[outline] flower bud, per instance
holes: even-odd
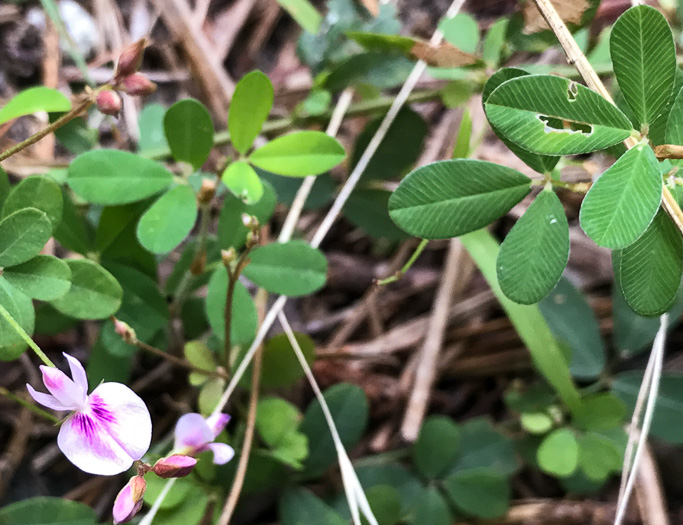
[[[143,496],[146,490],[147,486],[145,479],[141,476],[133,476],[118,494],[115,500],[113,508],[113,523],[116,525],[130,521],[141,508],[143,504]]]
[[[227,250],[221,250],[221,255],[222,263],[226,266],[228,266],[237,259],[237,255],[236,251],[232,246]]]
[[[147,39],[143,38],[125,48],[121,53],[119,57],[114,76],[115,81],[119,81],[139,71],[142,64],[144,50],[147,44]]]
[[[215,194],[216,184],[215,180],[206,178],[202,180],[201,186],[198,193],[198,202],[205,204],[209,203],[213,198]]]
[[[134,96],[146,96],[152,93],[156,90],[156,84],[154,83],[141,73],[136,73],[124,78],[122,82],[122,90],[128,94]]]
[[[254,216],[243,213],[241,216],[242,221],[244,226],[251,230],[255,230],[259,227],[259,223],[258,219]]]
[[[126,323],[113,317],[114,323],[114,329],[117,334],[122,338],[125,343],[133,345],[137,343],[137,338],[136,333],[133,328]]]
[[[159,459],[155,464],[152,469],[153,472],[160,477],[165,479],[183,477],[188,476],[197,463],[196,459],[187,455],[175,454],[168,457]]]
[[[117,116],[121,110],[122,106],[122,102],[120,96],[115,91],[109,90],[104,90],[97,93],[96,100],[96,105],[100,112],[107,115]]]

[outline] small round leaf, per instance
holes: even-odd
[[[62,218],[63,204],[63,199],[61,190],[58,184],[48,177],[42,176],[32,176],[23,180],[12,189],[5,202],[2,212],[2,216],[5,217],[17,211],[27,207],[33,207],[45,213],[52,224],[53,231],[58,226]]]
[[[574,473],[578,465],[579,451],[578,443],[575,435],[571,430],[565,429],[559,429],[554,431],[545,438],[539,447],[537,453],[537,461],[542,471],[561,477],[567,477]]]
[[[37,255],[42,249],[51,236],[52,230],[52,224],[45,213],[35,208],[29,207],[17,211],[9,215],[0,221],[0,267],[9,267],[25,262]]]
[[[5,269],[2,276],[14,287],[33,299],[48,301],[56,299],[67,293],[71,285],[71,271],[67,263],[55,257],[47,255],[39,255],[21,264]]]
[[[491,469],[479,468],[454,473],[443,482],[449,496],[458,507],[470,515],[482,518],[493,518],[503,515],[509,507],[510,489],[508,481],[505,477]]]
[[[248,205],[256,204],[261,198],[263,194],[263,185],[255,170],[246,162],[242,161],[235,161],[226,168],[221,177],[222,181],[234,195]]]
[[[259,71],[252,71],[243,77],[236,85],[229,109],[228,126],[233,147],[243,156],[251,146],[254,140],[260,131],[270,112],[273,102],[274,92],[272,84],[267,76]]]
[[[161,254],[169,252],[179,245],[191,231],[195,223],[198,211],[194,191],[188,186],[182,185],[174,188],[163,195],[142,215],[137,226],[137,237],[141,245],[153,253]]]
[[[166,112],[163,122],[165,135],[172,154],[175,160],[190,163],[196,170],[206,161],[214,143],[214,130],[210,114],[202,103],[194,99],[188,98],[175,103]]]

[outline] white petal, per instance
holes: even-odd
[[[213,441],[214,436],[208,424],[200,414],[194,413],[189,413],[180,417],[176,425],[175,432],[175,440],[174,451],[180,451],[189,447],[194,448],[198,448],[205,444]]]
[[[88,387],[88,382],[86,372],[81,363],[75,358],[69,354],[63,353],[69,364],[72,378],[75,385],[80,391],[81,397],[84,404],[87,397]]]
[[[228,423],[230,419],[230,415],[223,413],[219,413],[217,414],[213,414],[206,419],[206,422],[211,430],[214,438],[218,436]]]
[[[26,384],[29,393],[34,400],[38,403],[54,410],[61,411],[71,410],[70,408],[63,405],[58,399],[51,395],[43,393],[37,392],[30,384]]]
[[[234,449],[230,446],[224,443],[212,443],[208,445],[214,455],[214,464],[222,465],[228,462],[234,457],[235,453]]]
[[[81,409],[84,405],[85,400],[82,395],[81,390],[67,375],[57,368],[41,365],[40,369],[42,373],[43,382],[50,393],[60,401],[63,405],[68,407],[72,410],[76,410]]]
[[[151,441],[151,419],[145,404],[134,392],[124,385],[117,383],[102,383],[88,398],[88,403],[84,411],[75,413],[63,424],[58,437],[58,445],[70,461],[86,472],[103,475],[113,475],[124,471],[130,467],[134,461],[140,459],[148,449]]]

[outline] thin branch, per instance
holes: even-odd
[[[229,376],[224,372],[220,370],[212,371],[199,368],[187,361],[146,343],[136,340],[134,346],[162,358],[179,367],[184,368],[193,372],[207,376],[221,378],[227,380]]]

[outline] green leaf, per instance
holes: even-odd
[[[558,429],[549,434],[542,442],[537,451],[537,460],[540,467],[544,472],[560,477],[568,477],[576,471],[578,465],[579,455],[579,447],[577,439],[575,435],[571,430],[565,429]]]
[[[420,498],[414,510],[413,516],[409,522],[410,525],[451,525],[453,520],[447,503],[436,488],[429,486]]]
[[[589,432],[578,437],[579,451],[579,466],[585,475],[590,479],[599,481],[607,478],[611,473],[620,471],[622,466],[623,456],[619,448],[612,440],[593,432]]]
[[[302,417],[296,406],[283,399],[274,397],[268,397],[259,401],[257,410],[256,427],[263,440],[271,447],[277,447],[282,441],[286,435],[296,430]]]
[[[170,185],[174,176],[161,165],[153,161],[128,152],[115,150],[102,149],[88,152],[76,157],[70,165],[67,182],[77,195],[88,202],[107,205],[125,204],[141,200],[156,194]]]
[[[460,427],[460,436],[458,448],[461,453],[452,469],[451,473],[481,468],[490,469],[504,476],[512,475],[519,467],[519,463],[512,440],[496,430],[486,418],[477,418],[469,421]]]
[[[172,154],[175,160],[189,163],[197,170],[207,159],[214,143],[214,131],[211,116],[205,106],[200,102],[194,99],[189,98],[177,102],[168,109],[163,120],[164,132]]]
[[[321,252],[304,241],[295,240],[284,243],[274,243],[255,248],[250,254],[250,262],[243,272],[246,277],[257,285],[264,288],[269,292],[296,297],[313,293],[324,286],[327,274],[327,260]]]
[[[670,309],[676,300],[683,270],[683,240],[675,226],[661,208],[652,223],[641,237],[633,244],[618,252],[613,252],[613,263],[615,274],[627,303],[637,314],[645,316],[658,316]]]
[[[257,312],[250,294],[243,284],[236,282],[232,308],[231,339],[232,344],[246,344],[251,342],[255,336],[258,323]],[[209,322],[214,333],[221,341],[224,339],[225,327],[224,311],[225,307],[228,282],[227,270],[221,265],[214,273],[209,281],[206,302],[206,311]]]
[[[384,52],[371,51],[352,55],[333,69],[325,80],[324,87],[331,92],[339,92],[349,86],[370,86],[380,89],[388,89],[400,86],[405,82],[414,66],[414,60],[403,56]]]
[[[244,225],[242,221],[242,215],[247,214],[256,217],[261,225],[266,224],[272,215],[274,211],[277,201],[277,197],[273,188],[268,182],[262,182],[264,191],[262,198],[256,203],[248,205],[236,197],[230,194],[226,195],[219,217],[217,232],[220,247],[226,249],[232,246],[236,249],[240,249],[245,244],[247,235],[249,231]]]
[[[357,444],[366,428],[368,417],[368,403],[364,391],[358,386],[345,383],[341,383],[328,388],[323,395],[328,405],[343,445],[348,450]],[[316,476],[321,474],[337,461],[335,447],[320,404],[316,399],[309,405],[299,430],[307,436],[310,449],[309,455],[305,462],[305,473],[309,476]]]
[[[619,426],[623,421],[626,412],[626,408],[620,399],[609,393],[603,392],[585,397],[582,401],[580,408],[574,416],[574,423],[580,428],[584,430],[601,430],[610,429]]]
[[[601,176],[592,186],[583,201],[580,213],[581,228],[599,246],[615,249],[623,248],[632,244],[643,234],[659,209],[662,192],[662,181],[658,162],[651,148],[643,144],[639,144],[625,153],[609,168]]]
[[[509,19],[505,18],[498,18],[489,28],[483,43],[482,58],[493,69],[497,68],[501,61],[501,57],[508,27]]]
[[[461,13],[451,18],[443,18],[439,24],[439,29],[443,34],[445,40],[460,50],[469,53],[475,53],[479,42],[480,34],[477,21],[471,16],[467,14]]]
[[[7,280],[0,278],[0,303],[9,313],[18,324],[30,335],[33,333],[35,321],[35,314],[32,302],[30,298],[9,284]],[[28,347],[26,343],[10,324],[2,317],[0,317],[0,360],[8,361],[18,358],[24,351]]]
[[[166,510],[175,508],[180,506],[180,504],[187,500],[192,488],[194,484],[190,478],[177,478],[167,495],[160,503],[160,509]],[[152,505],[156,502],[167,481],[156,476],[150,476],[147,480],[147,489],[144,494],[143,498],[145,503]]]
[[[52,224],[52,229],[57,228],[61,220],[63,208],[63,200],[60,187],[51,179],[45,176],[32,176],[23,180],[13,188],[6,200],[2,212],[2,216],[5,217],[15,212],[28,207],[33,207],[45,213]]]
[[[280,175],[298,177],[321,174],[336,166],[343,161],[346,155],[342,146],[333,138],[321,132],[315,131],[300,131],[281,136],[267,143],[253,152],[248,159],[251,163],[260,168]]]
[[[46,301],[57,299],[67,293],[71,285],[71,270],[65,262],[53,256],[45,255],[39,255],[24,263],[5,269],[2,275],[11,285],[31,298]]]
[[[5,525],[97,525],[99,521],[93,509],[82,503],[55,497],[36,497],[23,500],[6,506],[0,510],[0,524]]]
[[[337,525],[346,525],[348,522],[343,519],[331,508],[320,499],[312,493],[304,488],[297,487],[288,489],[280,499],[279,506],[279,520],[282,525],[299,525],[314,524]]]
[[[235,161],[227,166],[221,177],[222,181],[234,195],[248,205],[256,204],[261,198],[263,194],[263,185],[255,170],[246,161]]]
[[[666,124],[665,135],[665,142],[671,144],[683,145],[683,88],[676,95],[672,104],[670,110]],[[683,160],[672,160],[671,161],[674,165],[679,166],[683,165]]]
[[[555,156],[549,156],[533,153],[521,147],[507,139],[496,127],[492,125],[492,129],[496,135],[513,153],[534,170],[540,173],[547,173],[551,172],[558,162],[561,157]],[[508,80],[529,75],[529,73],[521,69],[513,68],[503,68],[491,75],[484,85],[482,93],[482,102],[485,104],[493,91],[499,86]]]
[[[100,265],[87,259],[75,259],[66,261],[70,268],[72,285],[68,292],[60,298],[51,302],[54,307],[63,314],[79,319],[104,319],[117,312],[121,304],[123,292],[121,287],[114,277]]]
[[[683,393],[683,375],[677,373],[663,372],[660,382],[660,388],[650,434],[672,444],[683,444]],[[628,415],[629,419],[635,405],[643,378],[643,373],[638,371],[628,371],[617,375],[611,386],[612,392],[625,402],[628,408]]]
[[[459,236],[483,227],[502,216],[525,197],[530,190],[531,180],[515,170],[489,162],[465,159],[457,159],[432,163],[414,170],[402,181],[389,200],[389,212],[392,219],[400,228],[412,235],[429,239],[441,239]]]
[[[71,108],[71,103],[69,99],[59,91],[45,87],[40,86],[27,89],[16,95],[0,109],[0,125],[10,121],[21,116],[28,115],[41,111],[50,112],[68,112]]]
[[[400,496],[396,489],[390,485],[377,485],[366,490],[367,500],[374,515],[380,525],[397,525],[401,520],[401,501]],[[362,523],[368,523],[364,519]]]
[[[89,384],[94,385],[104,382],[117,382],[127,384],[130,380],[135,357],[133,353],[126,356],[116,356],[111,354],[105,346],[102,340],[102,331],[100,331],[99,337],[91,348],[88,357],[88,361],[86,366],[86,370]]]
[[[479,469],[472,469],[454,473],[444,480],[444,486],[448,495],[457,506],[468,514],[481,518],[494,518],[502,515],[507,511],[510,501],[510,487],[507,479],[503,476],[490,469],[481,468]]]
[[[403,513],[406,514],[410,512],[419,500],[424,489],[421,482],[414,474],[401,464],[387,459],[380,456],[365,458],[355,463],[356,472],[362,487],[367,489],[380,485],[389,485],[396,489],[400,496],[402,504]]]
[[[549,415],[542,412],[528,412],[520,414],[520,425],[528,432],[532,434],[544,434],[550,430],[553,426],[553,422]]]
[[[566,278],[562,278],[548,297],[539,303],[540,310],[551,331],[560,344],[564,344],[571,351],[570,370],[573,377],[583,380],[595,379],[602,373],[606,364],[606,351],[600,332],[600,328],[593,311],[580,291]],[[578,325],[581,329],[577,330]]]
[[[613,64],[614,73],[622,93],[638,122],[643,125],[651,124],[663,110],[673,90],[676,67],[676,53],[674,39],[666,18],[655,8],[643,4],[625,11],[614,24],[610,38],[610,52]]]
[[[25,262],[37,255],[42,249],[51,236],[52,224],[45,213],[35,208],[29,207],[17,211],[7,216],[0,221],[0,267],[9,267]]]
[[[4,203],[8,196],[10,192],[10,186],[9,179],[5,170],[0,167],[0,211],[4,210],[3,209]]]
[[[63,209],[61,221],[54,233],[54,238],[66,249],[85,255],[94,250],[93,241],[94,236],[92,227],[85,219],[83,215],[75,205],[67,189],[63,187]]]
[[[273,85],[267,76],[260,71],[252,71],[243,77],[237,84],[230,104],[228,120],[228,127],[233,147],[241,154],[245,155],[262,128],[272,108],[274,94]]]
[[[598,94],[583,86],[567,79],[548,75],[530,75],[508,80],[495,89],[484,105],[489,122],[504,136],[516,144],[535,153],[550,155],[569,155],[601,150],[625,140],[631,135],[632,127],[627,117],[618,109]]]
[[[162,105],[157,103],[151,103],[145,105],[139,114],[138,123],[140,134],[138,142],[138,151],[143,152],[151,151],[164,148],[168,151],[169,147],[164,132],[164,117],[167,109]]]
[[[430,479],[436,478],[451,469],[458,454],[459,427],[448,417],[431,416],[424,422],[412,450],[413,458],[416,467],[422,475]]]
[[[372,237],[379,238],[385,238],[391,241],[398,241],[408,238],[407,234],[397,227],[389,216],[388,203],[392,192],[382,189],[355,189],[343,207],[344,215],[349,222],[359,228]]]
[[[569,228],[562,204],[553,189],[549,188],[540,192],[524,214],[513,227],[501,245],[497,260],[497,276],[502,290],[509,299],[521,304],[535,304],[546,296],[558,282],[566,266],[569,255]]]
[[[154,253],[161,254],[166,253],[174,249],[187,237],[195,223],[198,214],[195,192],[188,186],[182,185],[174,188],[163,195],[142,215],[137,226],[137,237],[142,246]]]
[[[495,262],[498,252],[498,243],[488,231],[482,230],[462,237],[461,241],[472,257],[492,289],[521,338],[531,353],[532,359],[536,367],[555,390],[563,401],[572,411],[578,408],[580,401],[580,395],[573,382],[565,359],[559,346],[543,317],[538,306],[526,305],[519,305],[508,299],[503,293],[497,280]]]
[[[464,109],[456,141],[452,155],[453,159],[462,158],[467,158],[470,154],[470,146],[472,130],[472,118],[469,109]]]
[[[277,0],[281,7],[287,11],[304,30],[312,34],[318,33],[322,21],[322,17],[313,5],[309,0]]]
[[[201,525],[204,517],[207,512],[208,496],[204,489],[196,483],[192,483],[189,487],[187,495],[184,499],[183,504],[167,510],[162,509],[157,513],[156,520],[165,525]]]
[[[216,360],[214,354],[203,341],[188,341],[184,346],[184,355],[187,361],[194,366],[200,369],[208,371],[215,371],[217,367]],[[203,376],[204,380],[207,376]]]
[[[304,372],[297,358],[286,334],[282,333],[274,336],[267,341],[263,348],[261,383],[264,388],[282,388],[291,386],[304,376]],[[301,333],[295,333],[295,337],[309,365],[312,365],[315,359],[315,344],[311,338]]]

